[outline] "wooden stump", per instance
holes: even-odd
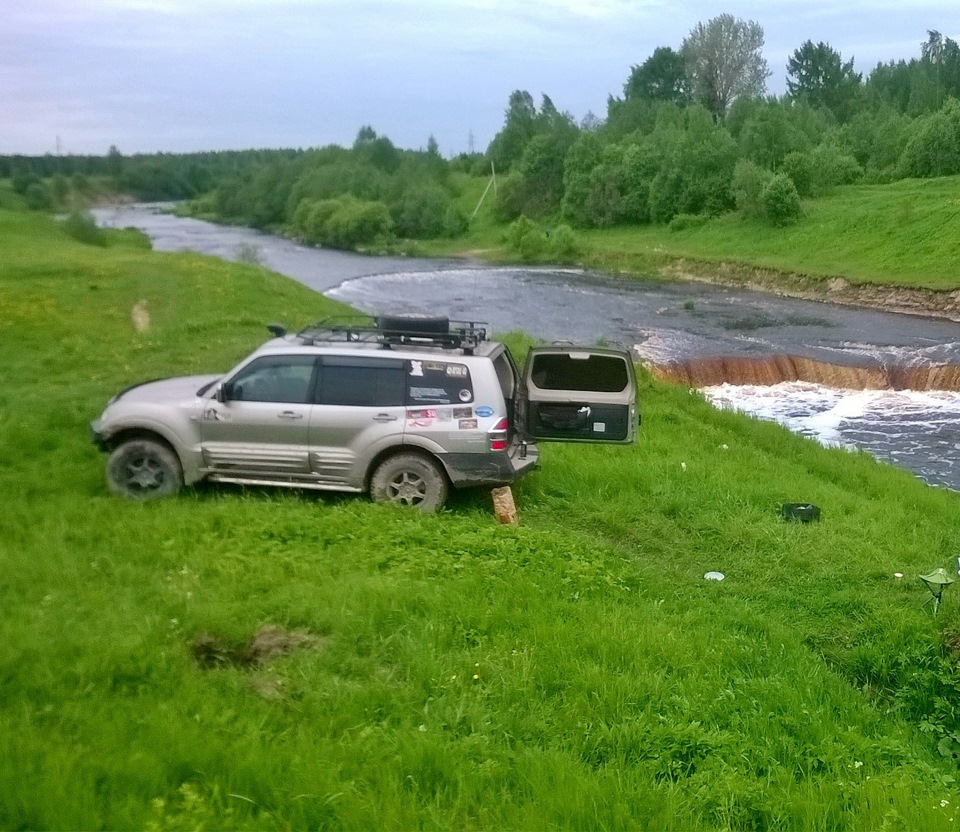
[[[492,489],[493,506],[496,517],[501,524],[515,525],[519,525],[519,518],[512,492],[511,486],[505,486]]]

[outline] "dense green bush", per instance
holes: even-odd
[[[304,237],[306,241],[315,244],[327,243],[327,223],[334,214],[343,208],[343,199],[326,199],[312,202],[306,201],[310,208],[304,227]]]
[[[309,243],[345,249],[352,249],[390,235],[392,230],[392,219],[385,203],[360,200],[350,197],[314,201],[303,199],[294,213],[293,230],[300,238]]]
[[[68,235],[74,239],[86,244],[104,247],[108,245],[107,235],[96,223],[92,215],[87,212],[72,211],[63,222],[64,229]]]
[[[551,251],[558,260],[569,262],[577,257],[581,251],[581,246],[578,238],[569,225],[561,224],[551,232],[548,238]]]
[[[79,193],[86,194],[91,190],[91,184],[89,178],[79,171],[71,175],[70,182],[72,188]]]
[[[14,191],[20,195],[25,195],[29,187],[34,184],[39,184],[41,180],[38,176],[23,168],[16,169],[11,178],[11,185]]]
[[[62,204],[66,199],[70,190],[70,185],[66,177],[59,173],[51,179],[50,185],[54,201],[58,204]]]
[[[923,119],[918,129],[908,141],[901,157],[899,168],[902,176],[923,177],[945,176],[960,173],[960,101],[951,98],[942,110]]]
[[[610,161],[595,168],[589,176],[589,185],[584,206],[584,213],[589,219],[589,224],[594,227],[603,228],[619,224],[624,220],[625,214],[623,171],[622,165]]]
[[[454,237],[466,230],[467,223],[463,214],[454,203],[448,191],[440,186],[427,184],[415,187],[404,192],[394,205],[391,212],[396,233],[401,237],[422,238]]]
[[[782,226],[790,223],[799,218],[802,214],[800,199],[793,181],[786,174],[775,174],[763,189],[760,196],[760,203],[762,215],[767,221],[776,226]]]
[[[733,206],[730,185],[737,158],[737,145],[726,129],[715,124],[709,113],[702,107],[695,106],[687,109],[683,114],[682,129],[678,132],[672,128],[668,130],[669,144],[658,172],[650,185],[650,213],[654,221],[667,222],[678,213],[697,213],[719,214]]]
[[[790,177],[801,197],[807,197],[811,195],[814,189],[814,183],[816,176],[813,166],[812,157],[809,152],[791,152],[785,157],[780,171]]]
[[[679,214],[672,218],[668,225],[669,231],[675,232],[702,227],[709,219],[707,215]]]
[[[548,248],[548,239],[542,230],[538,229],[526,234],[521,238],[518,248],[522,262],[532,262],[538,260]]]
[[[50,210],[53,206],[53,196],[49,189],[41,182],[37,181],[30,184],[24,192],[24,196],[27,207],[33,210]]]
[[[863,171],[853,155],[834,144],[824,143],[810,150],[811,166],[813,174],[814,192],[818,194],[827,193],[835,187],[855,183],[862,177]]]
[[[541,257],[548,248],[548,237],[542,227],[524,215],[522,215],[508,227],[504,240],[510,248],[518,252],[522,261],[531,262]]]
[[[564,193],[562,206],[564,215],[580,227],[588,227],[593,223],[586,206],[591,185],[591,173],[600,164],[603,148],[600,138],[594,133],[588,132],[581,134],[568,151],[564,165]]]
[[[383,203],[349,199],[345,199],[343,207],[332,215],[328,221],[328,236],[324,243],[339,248],[353,248],[361,244],[370,243],[388,235],[391,231],[392,223],[387,206]]]
[[[767,170],[748,160],[741,159],[735,167],[731,184],[731,189],[736,206],[743,216],[747,218],[758,218],[761,214],[760,202],[762,192],[769,182],[773,175],[771,171]],[[802,154],[790,154],[797,157]]]
[[[825,143],[803,153],[796,152],[787,154],[780,170],[791,178],[800,196],[819,196],[830,193],[836,186],[851,184],[861,179],[864,171],[853,155],[837,145]]]
[[[540,233],[541,229],[537,224],[524,215],[512,222],[508,228],[505,236],[505,240],[510,247],[519,250],[520,248],[522,239],[529,234],[534,233]]]
[[[498,177],[498,186],[493,204],[493,215],[499,222],[511,222],[519,218],[523,213],[524,194],[523,189],[523,182],[518,174],[512,173],[502,177]]]
[[[581,253],[581,243],[569,225],[562,224],[553,229],[545,228],[523,215],[511,224],[504,235],[503,242],[519,254],[522,262],[531,262],[544,259],[567,262],[573,261]]]

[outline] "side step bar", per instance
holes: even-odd
[[[362,493],[363,489],[342,484],[319,483],[315,481],[285,480],[263,479],[251,477],[232,476],[220,474],[211,474],[206,479],[210,481],[243,485],[278,487],[327,491]]]

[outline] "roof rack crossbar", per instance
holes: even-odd
[[[393,345],[440,347],[444,349],[462,349],[469,354],[487,338],[487,323],[471,321],[452,321],[445,318],[428,318],[393,316],[375,316],[370,318],[342,317],[327,318],[306,327],[298,333],[298,337],[313,343],[336,341],[376,342],[388,349]]]

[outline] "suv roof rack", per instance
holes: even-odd
[[[437,347],[444,349],[461,349],[469,356],[487,337],[487,323],[450,320],[446,317],[426,317],[381,315],[366,317],[337,317],[327,318],[306,327],[298,333],[298,337],[311,344],[335,341],[380,343],[386,350],[395,345]]]

